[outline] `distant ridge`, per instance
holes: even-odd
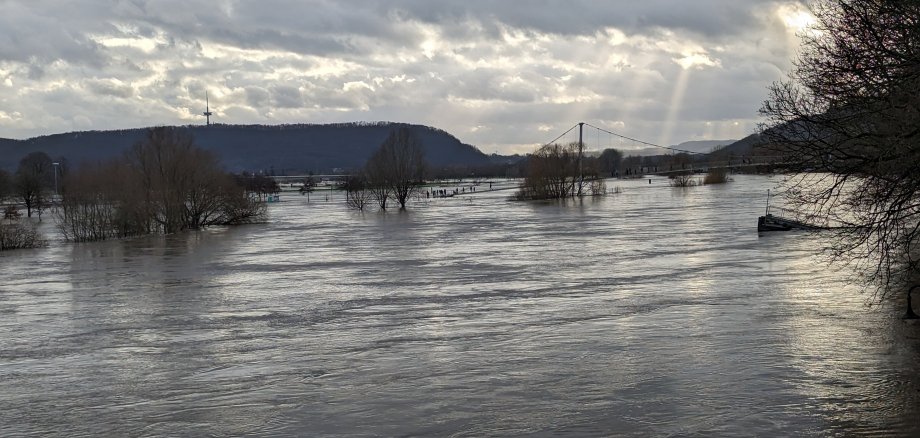
[[[708,153],[712,152],[716,149],[730,145],[738,140],[733,139],[727,140],[700,140],[688,141],[675,145],[671,146],[672,148],[699,153]]]
[[[226,125],[220,124],[185,126],[193,135],[198,146],[215,152],[229,171],[247,171],[273,170],[277,174],[301,174],[305,172],[325,173],[337,168],[346,169],[361,167],[394,128],[405,126],[412,130],[423,143],[426,160],[434,167],[483,165],[489,162],[489,158],[474,146],[465,144],[447,132],[430,126],[390,122],[263,125]],[[120,156],[135,143],[143,139],[148,127],[122,130],[70,132],[36,137],[24,140],[0,139],[0,168],[13,171],[22,157],[31,152],[42,151],[54,158],[63,157],[72,165],[103,160]]]
[[[723,148],[713,153],[714,156],[734,156],[738,157],[751,156],[775,155],[777,152],[775,146],[768,143],[765,137],[759,133],[754,133]]]
[[[688,141],[669,146],[671,148],[683,151],[687,151],[695,153],[706,154],[710,153],[717,149],[734,143],[737,140],[696,140],[692,141]],[[618,149],[626,156],[649,156],[666,155],[676,153],[676,151],[663,148],[649,147],[638,149]]]

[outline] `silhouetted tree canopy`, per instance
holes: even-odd
[[[802,34],[802,50],[787,81],[774,84],[761,111],[769,120],[763,128],[763,136],[781,156],[785,166],[798,174],[786,184],[787,201],[812,220],[840,226],[830,253],[838,260],[855,265],[883,293],[916,277],[920,263],[920,101],[920,1],[822,0],[811,4],[817,23]]]
[[[613,176],[618,170],[622,161],[623,157],[622,153],[616,149],[608,148],[609,149],[604,149],[598,158],[598,169],[601,174],[608,176]]]

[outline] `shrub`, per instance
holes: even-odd
[[[16,222],[8,223],[4,222],[0,222],[0,251],[5,250],[43,247],[46,243],[33,225],[24,223]]]
[[[688,173],[671,176],[669,179],[669,185],[672,187],[691,187],[699,185],[699,181],[695,180],[692,174]]]
[[[731,179],[727,177],[727,172],[723,169],[711,169],[706,175],[703,180],[703,184],[707,185],[710,184],[719,184],[728,182]]]
[[[20,218],[21,214],[16,206],[11,204],[5,207],[3,214],[3,219],[7,220],[11,222]]]
[[[592,196],[601,196],[607,194],[607,189],[605,181],[602,179],[594,179],[589,182],[589,191]]]

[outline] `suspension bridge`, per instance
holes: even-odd
[[[617,149],[622,155],[624,173],[617,176],[630,176],[655,175],[666,176],[689,173],[703,173],[713,170],[738,171],[742,172],[757,171],[768,171],[783,165],[781,158],[776,156],[750,154],[738,156],[731,154],[719,154],[717,150],[702,152],[661,145],[615,132],[588,122],[577,122],[551,140],[537,147],[536,150],[555,144],[577,144],[579,157],[583,157],[587,154],[598,154],[607,149]],[[270,175],[279,184],[301,183],[306,177],[311,177],[318,181],[339,182],[349,176],[345,174],[330,174],[326,175]],[[648,149],[659,149],[662,154],[648,155]],[[646,152],[644,156],[637,155],[640,152]],[[596,141],[590,142],[591,136]],[[641,151],[637,147],[647,149]]]
[[[578,122],[550,141],[543,144],[537,149],[556,144],[577,144],[579,157],[584,157],[586,149],[593,146],[593,152],[598,153],[605,149],[617,149],[626,163],[622,165],[630,175],[670,175],[690,172],[702,173],[718,169],[729,171],[739,171],[766,170],[783,164],[781,158],[777,156],[747,154],[735,157],[733,153],[719,154],[717,149],[707,152],[695,151],[657,144],[618,133],[587,122]],[[631,151],[640,152],[634,146],[660,150],[662,154],[641,156],[629,155]],[[588,139],[593,135],[596,140],[593,145],[589,144]],[[602,135],[607,137],[606,143],[601,140]],[[613,139],[618,140],[615,145]]]

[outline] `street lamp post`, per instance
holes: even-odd
[[[55,194],[56,198],[59,194],[58,187],[58,168],[60,164],[59,162],[53,162],[52,165],[53,165],[54,179],[54,186]]]

